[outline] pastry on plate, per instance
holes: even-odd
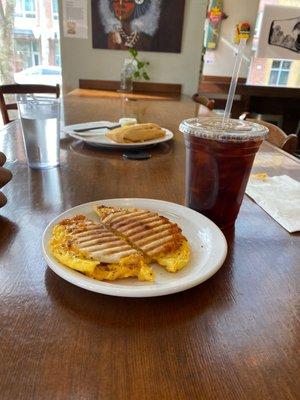
[[[163,267],[169,272],[175,272],[185,267],[189,261],[190,255],[190,248],[187,240],[183,235],[181,229],[174,223],[154,212],[136,208],[119,208],[103,206],[96,206],[95,210],[100,218],[101,223],[110,231],[119,237],[126,240],[128,244],[138,251],[143,253],[148,262],[156,262]]]
[[[120,143],[132,143],[143,142],[160,138],[164,137],[166,135],[165,131],[157,125],[152,123],[144,123],[142,124],[138,124],[125,126],[111,130],[106,133],[106,137],[107,137],[115,142]]]
[[[52,254],[59,262],[68,267],[78,271],[92,278],[99,280],[115,280],[121,278],[136,277],[140,280],[147,281],[153,281],[153,272],[151,266],[147,265],[144,255],[139,251],[130,246],[124,239],[114,234],[103,225],[95,223],[83,215],[78,215],[68,219],[64,219],[54,227],[50,243],[50,249]]]

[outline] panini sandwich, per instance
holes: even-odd
[[[118,208],[102,206],[97,206],[95,210],[99,216],[102,224],[113,233],[126,240],[128,244],[138,251],[143,253],[148,262],[156,262],[170,272],[175,272],[182,269],[188,263],[190,255],[190,249],[188,243],[181,230],[176,224],[171,222],[166,218],[154,212],[144,210],[136,208]]]
[[[115,142],[120,143],[129,143],[142,142],[146,141],[160,138],[166,135],[165,131],[159,126],[153,123],[144,123],[142,124],[137,124],[124,126],[120,128],[116,128],[106,133],[107,137]]]
[[[55,258],[63,264],[71,268],[81,272],[90,277],[100,280],[114,280],[119,278],[136,277],[140,280],[153,281],[153,272],[151,267],[146,264],[143,254],[132,247],[122,238],[114,234],[102,225],[96,223],[81,214],[70,219],[64,219],[59,224],[54,227],[52,237],[50,243],[50,249]]]

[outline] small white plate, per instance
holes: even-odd
[[[163,128],[167,134],[163,137],[145,142],[135,143],[117,143],[106,137],[105,135],[108,129],[103,128],[95,129],[91,131],[76,133],[73,129],[78,129],[91,128],[103,125],[104,126],[113,126],[117,124],[117,122],[105,121],[100,121],[96,122],[83,123],[74,125],[65,126],[62,130],[73,138],[81,140],[95,147],[106,148],[113,148],[122,149],[146,147],[151,146],[171,140],[175,136],[170,130]],[[96,135],[92,137],[90,135]]]
[[[207,218],[191,209],[180,205],[158,200],[121,198],[117,199],[102,200],[80,205],[69,210],[56,217],[45,229],[42,240],[43,254],[49,266],[57,275],[79,287],[96,292],[109,295],[127,297],[154,297],[183,291],[199,284],[214,275],[222,265],[227,255],[227,243],[223,234],[217,226]],[[83,214],[96,221],[98,217],[93,210],[95,204],[122,207],[136,207],[157,212],[175,222],[181,228],[191,247],[191,258],[187,266],[182,270],[176,273],[169,273],[159,266],[153,263],[153,268],[155,272],[155,282],[144,282],[131,278],[109,282],[97,281],[86,276],[59,263],[51,254],[49,250],[49,242],[53,228],[56,224],[64,218],[69,218],[78,214]]]

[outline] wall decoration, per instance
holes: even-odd
[[[250,37],[251,28],[249,23],[247,22],[243,22],[238,24],[237,24],[235,28],[234,42],[235,44],[239,44],[241,39],[246,39],[247,41]]]
[[[257,52],[256,56],[261,58],[284,59],[293,60],[291,59],[300,60],[300,7],[289,7],[268,5],[265,6],[259,37]]]
[[[217,47],[220,34],[221,22],[228,17],[223,11],[223,0],[211,0],[209,5],[209,9],[207,14],[208,22],[206,28],[206,34],[205,45],[207,49],[211,50],[215,50]]]
[[[63,32],[65,37],[76,38],[80,38],[87,39],[88,35],[87,10],[87,2],[84,0],[63,0],[62,6],[63,12]]]
[[[92,0],[92,24],[93,48],[105,49],[124,50],[133,47],[138,50],[146,51],[169,52],[179,53],[181,50],[181,45],[185,0]]]

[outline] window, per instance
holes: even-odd
[[[300,87],[300,61],[296,60],[291,61],[287,60],[277,60],[256,58],[254,53],[248,75],[247,83],[251,85],[272,86],[277,86]],[[296,6],[300,7],[300,0],[260,0],[254,35],[252,45],[252,50],[256,52],[259,32],[261,26],[264,7],[265,5],[270,4],[284,6]]]
[[[59,21],[54,19],[59,15],[60,0],[2,0],[2,3],[9,1],[15,4],[15,17],[13,23],[13,50],[11,55],[12,59],[14,79],[16,83],[41,84],[49,84],[54,85],[61,82],[60,55],[59,28]],[[4,76],[3,83],[11,83],[11,73],[8,77]],[[46,74],[42,69],[49,69]]]
[[[21,69],[25,69],[32,66],[41,64],[40,63],[40,52],[39,45],[38,41],[32,40],[28,40],[16,39],[15,42],[15,54],[18,60],[19,68]]]
[[[52,17],[54,20],[58,20],[58,0],[51,0],[52,4]]]
[[[36,16],[36,7],[35,0],[17,0],[16,2],[15,11],[15,15],[16,17],[27,18],[35,18]]]
[[[25,12],[35,12],[35,0],[24,0],[24,6]]]
[[[17,58],[19,64],[22,70],[29,67],[32,66],[31,56],[30,49],[30,42],[25,40],[15,40],[15,54]]]
[[[39,43],[36,41],[32,41],[31,44],[32,59],[33,65],[39,65],[40,63],[40,54]]]
[[[22,2],[23,4],[22,0],[18,0],[16,1],[15,10],[15,17],[22,17],[23,15],[23,9],[22,4],[23,6]]]
[[[61,62],[60,49],[60,45],[59,40],[55,40],[54,45],[54,64],[58,66],[60,66]]]
[[[288,81],[289,74],[291,65],[291,61],[277,60],[273,60],[270,73],[269,80],[269,85],[276,86],[286,86]]]

